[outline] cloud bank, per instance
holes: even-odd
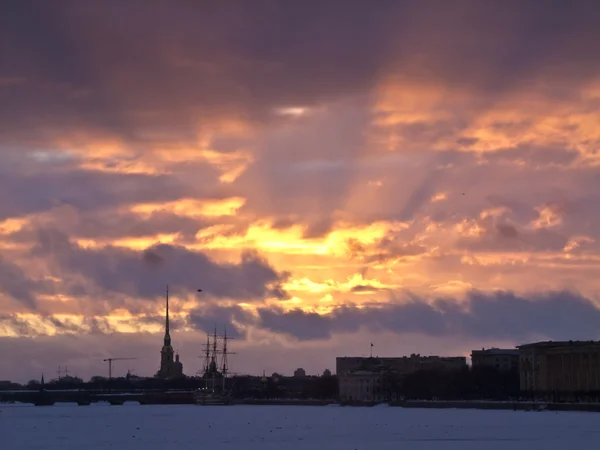
[[[271,1],[173,4],[132,0],[115,3],[62,0],[51,3],[7,1],[0,6],[0,267],[1,342],[19,342],[29,371],[36,369],[35,335],[60,359],[63,336],[79,337],[63,351],[65,359],[77,359],[87,372],[97,369],[78,360],[81,347],[98,338],[98,354],[106,354],[114,336],[137,340],[141,354],[159,343],[164,285],[173,286],[174,323],[182,337],[182,356],[191,358],[206,329],[229,327],[253,361],[261,361],[260,348],[307,357],[312,344],[323,347],[323,362],[341,352],[359,354],[355,345],[384,336],[390,346],[400,339],[406,352],[426,341],[429,352],[467,352],[484,344],[511,344],[541,338],[594,338],[600,257],[598,216],[600,67],[593,43],[600,41],[600,6],[592,1],[502,2],[381,0],[376,7],[363,1],[280,4]]]

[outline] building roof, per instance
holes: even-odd
[[[489,348],[491,349],[472,350],[471,355],[508,355],[519,356],[519,349],[515,348],[511,349]]]
[[[573,347],[594,346],[600,346],[600,341],[595,341],[591,340],[587,341],[574,341],[545,341],[533,343],[525,344],[517,346],[518,349],[524,349],[537,347],[540,348]]]
[[[409,356],[394,356],[390,357],[370,356],[340,356],[336,357],[336,360],[343,360],[366,361],[389,361],[412,360],[420,359],[423,360],[441,360],[445,361],[454,360],[464,359],[467,357],[461,356],[448,356],[428,355],[414,354],[414,353]]]
[[[363,376],[380,376],[382,372],[381,371],[361,370],[355,370],[357,371],[352,371],[347,373],[341,376],[348,377],[357,376],[355,377]]]

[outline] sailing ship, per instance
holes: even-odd
[[[231,393],[229,389],[227,376],[229,372],[228,359],[228,339],[226,329],[222,336],[217,335],[216,328],[213,335],[207,334],[207,340],[205,346],[204,363],[201,376],[203,382],[203,386],[194,392],[194,400],[197,405],[230,405],[233,403]],[[219,340],[222,344],[219,348]]]

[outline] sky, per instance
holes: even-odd
[[[327,0],[322,2],[236,1],[221,2],[6,0],[0,7],[0,361],[0,379],[25,380],[53,375],[60,366],[84,378],[108,373],[104,357],[137,357],[114,365],[114,373],[153,375],[159,367],[166,284],[171,292],[172,341],[189,376],[199,370],[205,333],[216,327],[234,337],[231,371],[241,373],[290,373],[301,366],[314,375],[335,367],[335,356],[367,356],[372,342],[375,355],[469,355],[472,349],[554,339],[600,339],[600,58],[600,5],[596,0],[498,1]]]

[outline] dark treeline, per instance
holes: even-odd
[[[337,399],[338,390],[337,377],[332,375],[324,376],[286,377],[275,374],[271,377],[245,376],[236,376],[226,379],[226,389],[231,391],[234,397],[241,398],[264,399],[268,398],[295,399]],[[168,380],[163,380],[156,378],[125,377],[108,379],[101,377],[93,377],[90,381],[86,382],[76,377],[64,377],[59,380],[53,380],[44,384],[43,389],[48,391],[57,390],[80,390],[148,391],[193,390],[206,387],[206,382],[200,377],[185,377]],[[36,390],[42,389],[41,383],[35,379],[22,386],[14,383],[0,385],[0,390],[13,390],[17,389]],[[216,380],[216,389],[222,388],[222,380]],[[209,381],[208,386],[212,387]]]
[[[232,390],[234,397],[241,398],[268,399],[336,399],[338,396],[338,380],[336,376],[331,375],[329,376],[287,377],[270,377],[267,379],[262,379],[254,377],[245,377],[233,378],[233,383]]]
[[[469,367],[459,371],[449,371],[429,369],[403,375],[388,372],[382,374],[376,394],[383,401],[424,400],[450,400],[529,401],[539,399],[555,402],[600,402],[600,391],[586,392],[523,392],[519,390],[519,375],[517,369],[506,373],[492,368],[482,367],[473,369]],[[330,400],[338,398],[338,377],[334,375],[290,377],[274,374],[270,377],[248,376],[235,376],[226,379],[226,387],[237,399],[311,399]],[[125,377],[109,379],[102,377],[93,377],[88,383],[77,377],[69,376],[47,382],[43,385],[44,390],[121,391],[190,391],[206,387],[206,382],[200,377],[185,377],[169,380],[162,380],[157,378]],[[0,391],[19,390],[42,390],[42,385],[38,380],[32,380],[24,385],[7,381],[0,381]],[[222,380],[216,380],[216,388],[221,389]]]
[[[74,389],[81,390],[148,390],[193,390],[205,385],[204,381],[198,377],[184,377],[175,379],[165,380],[154,378],[128,377],[121,377],[109,379],[102,377],[92,377],[87,383],[76,377],[64,377],[59,380],[54,380],[44,383],[43,390],[70,390]],[[42,386],[39,380],[32,380],[22,386],[13,383],[9,388],[8,384],[4,389],[14,389],[40,390]],[[0,391],[4,388],[0,386]]]
[[[474,369],[468,368],[458,371],[428,370],[422,370],[409,374],[401,376],[391,373],[383,374],[380,388],[384,397],[389,400],[513,400],[519,398],[519,375],[517,370],[506,372],[499,371],[493,368],[482,367]]]
[[[515,400],[524,396],[519,390],[519,375],[517,371],[504,372],[489,368],[484,367],[474,369],[468,368],[459,371],[423,370],[401,376],[390,372],[382,374],[378,393],[380,398],[391,401],[400,400]],[[287,377],[274,374],[270,377],[246,376],[234,376],[226,380],[226,389],[231,391],[235,398],[274,399],[334,399],[338,397],[338,379],[336,375],[322,376]],[[65,377],[45,383],[44,390],[68,389],[91,390],[117,390],[121,391],[134,390],[193,390],[207,386],[201,377],[186,377],[169,380],[150,378],[127,377],[108,379],[101,377],[94,377],[87,382],[75,377]],[[32,380],[23,387],[13,384],[0,387],[6,389],[20,388],[38,390],[41,386],[38,381]],[[222,381],[217,381],[217,388],[222,387]]]

